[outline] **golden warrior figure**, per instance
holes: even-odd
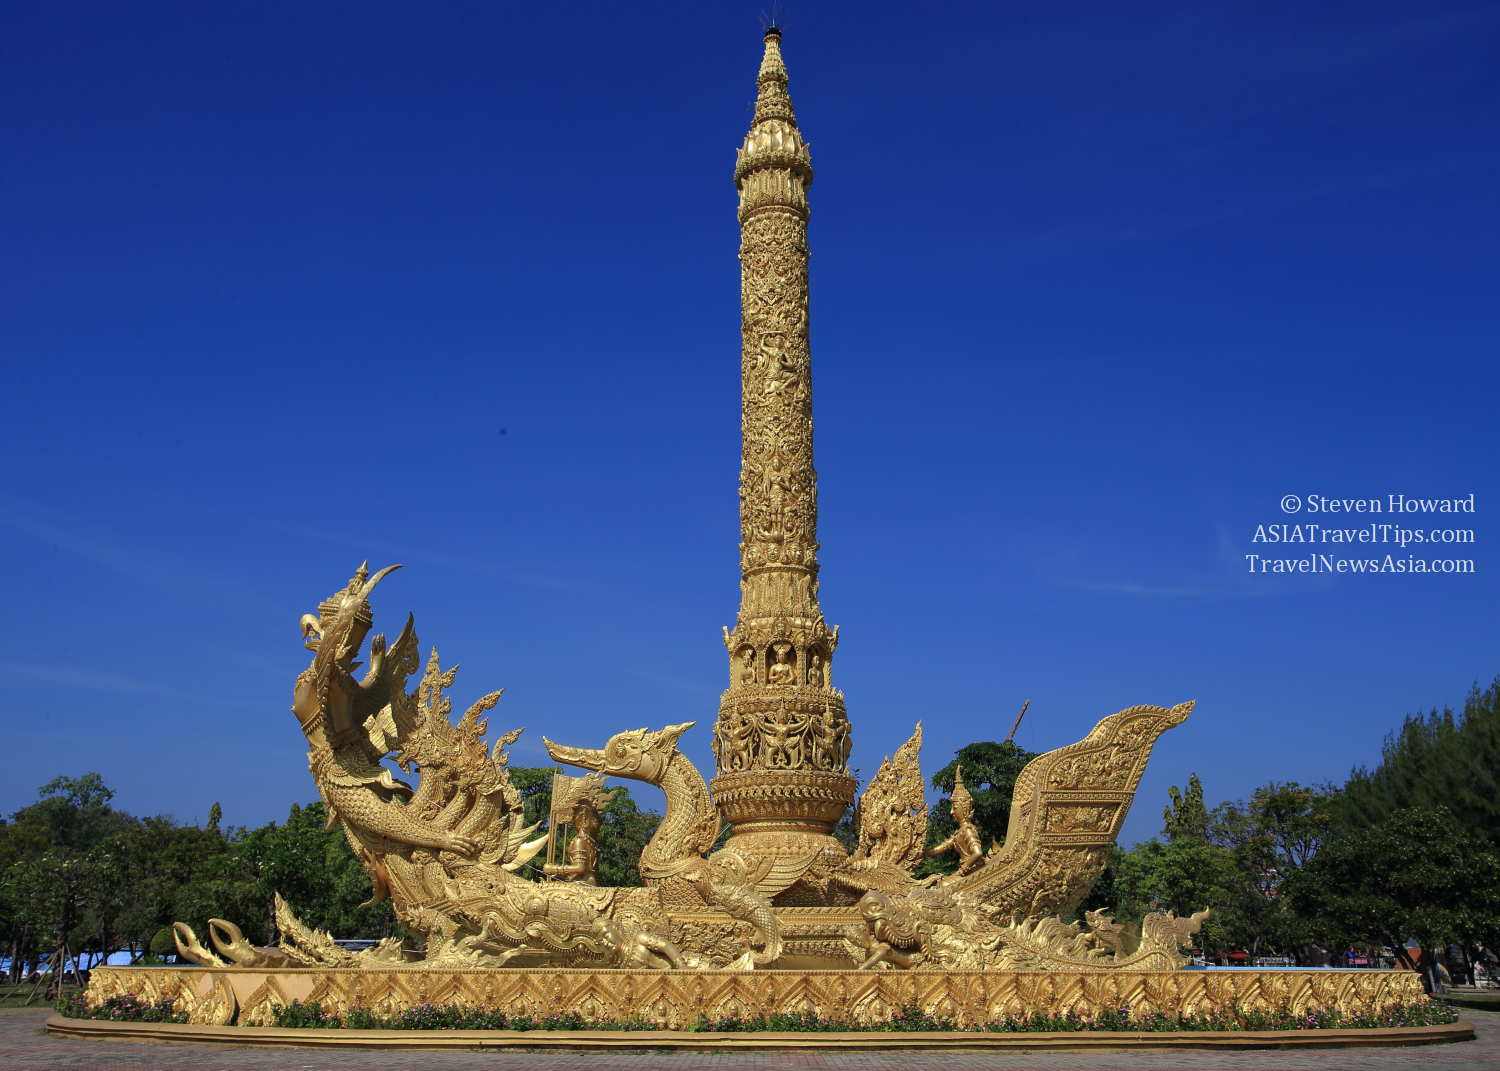
[[[602,791],[602,779],[598,773],[591,772],[579,779],[556,775],[554,783],[566,792],[561,799],[555,799],[552,807],[553,825],[566,824],[574,832],[566,847],[567,863],[546,863],[543,872],[557,879],[590,885],[596,884],[598,857],[598,836],[601,824],[601,812],[618,790]]]
[[[962,768],[960,764],[956,769],[955,786],[951,795],[952,814],[959,827],[954,834],[938,845],[924,852],[924,857],[932,857],[956,850],[960,857],[959,875],[966,874],[978,867],[985,859],[981,836],[973,822],[974,806],[973,800],[962,779]]]

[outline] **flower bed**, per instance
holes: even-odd
[[[958,1025],[951,1019],[932,1016],[914,1007],[905,1007],[898,1014],[884,1021],[864,1022],[817,1016],[812,1013],[764,1015],[750,1019],[731,1016],[718,1019],[701,1018],[688,1029],[697,1032],[926,1032],[972,1030],[996,1033],[1038,1033],[1095,1031],[1128,1032],[1226,1031],[1282,1031],[1332,1029],[1368,1029],[1444,1025],[1459,1021],[1454,1009],[1438,1002],[1422,1001],[1388,1006],[1375,1015],[1357,1015],[1322,1009],[1296,1013],[1285,1009],[1275,1012],[1245,1011],[1232,1005],[1190,1015],[1155,1012],[1136,1017],[1126,1007],[1085,1018],[1071,1011],[1059,1015],[1035,1014],[1002,1018],[969,1029]]]
[[[108,997],[102,1003],[90,1005],[84,992],[80,990],[65,994],[58,1000],[55,1010],[66,1018],[137,1022],[187,1023],[190,1017],[186,1011],[175,1011],[172,998],[148,1003],[132,993]]]
[[[1426,1000],[1390,1005],[1373,1014],[1352,1014],[1327,1009],[1266,1012],[1245,1010],[1231,1005],[1189,1015],[1155,1012],[1137,1016],[1124,1008],[1085,1018],[1073,1012],[1008,1017],[967,1028],[909,1005],[888,1019],[866,1022],[805,1012],[744,1017],[700,1018],[688,1030],[699,1033],[819,1033],[927,1032],[1054,1033],[1096,1031],[1146,1033],[1197,1031],[1305,1031],[1329,1029],[1379,1029],[1446,1025],[1459,1021],[1457,1010],[1441,1002]],[[460,1004],[420,1004],[386,1017],[357,1004],[341,1012],[325,1012],[319,1003],[294,1001],[273,1007],[271,1022],[246,1025],[302,1029],[578,1031],[657,1031],[655,1023],[641,1018],[626,1020],[588,1019],[576,1013],[534,1017],[480,1009]],[[176,1011],[171,999],[148,1003],[129,993],[91,1006],[82,993],[73,993],[61,999],[56,1010],[66,1018],[137,1022],[187,1023],[189,1013]]]
[[[247,1024],[294,1028],[421,1030],[456,1030],[571,1031],[594,1030],[629,1031],[655,1030],[657,1025],[643,1019],[621,1021],[588,1019],[576,1013],[571,1013],[534,1018],[526,1015],[510,1016],[503,1012],[485,1010],[459,1004],[437,1005],[423,1004],[407,1008],[392,1016],[382,1016],[371,1009],[355,1005],[346,1009],[342,1015],[325,1013],[319,1003],[303,1003],[295,1000],[289,1005],[276,1005],[272,1011],[272,1022],[265,1024]]]

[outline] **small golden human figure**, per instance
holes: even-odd
[[[973,821],[973,800],[962,780],[961,765],[956,768],[955,787],[951,796],[951,807],[953,816],[958,823],[958,830],[945,841],[931,849],[924,851],[924,857],[933,857],[955,849],[960,855],[959,875],[968,873],[983,863],[985,858],[981,837]]]
[[[592,885],[596,884],[596,871],[598,860],[597,839],[601,825],[600,811],[614,795],[613,791],[607,793],[600,791],[597,774],[590,774],[582,778],[571,800],[562,801],[561,806],[553,809],[554,816],[567,815],[566,822],[575,832],[567,847],[567,863],[546,863],[542,870],[554,879]]]
[[[808,686],[814,688],[821,688],[823,685],[823,676],[821,666],[821,659],[819,655],[815,653],[811,657],[811,664],[808,673]]]
[[[741,656],[742,666],[739,679],[742,686],[753,686],[756,682],[754,662],[755,649],[747,646],[741,650]]]
[[[770,684],[784,685],[793,683],[794,671],[792,666],[787,661],[790,645],[783,643],[777,643],[775,647],[776,662],[771,666],[768,674]]]

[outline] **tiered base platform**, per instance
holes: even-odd
[[[1033,1012],[1091,1017],[1109,1009],[1194,1013],[1232,1004],[1246,1010],[1333,1008],[1357,1014],[1423,998],[1417,975],[1398,970],[1238,970],[1030,972],[960,971],[655,971],[568,969],[447,969],[413,966],[361,969],[282,969],[167,967],[101,967],[92,972],[88,995],[93,1002],[129,993],[149,1002],[171,997],[190,1017],[190,1026],[269,1027],[274,1005],[317,1002],[327,1011],[359,1005],[388,1016],[415,1005],[461,1003],[514,1016],[577,1013],[588,1019],[623,1021],[639,1017],[658,1025],[656,1034],[616,1035],[634,1044],[655,1043],[662,1031],[683,1031],[700,1018],[800,1012],[857,1020],[882,1020],[911,1005],[965,1027]],[[526,1032],[526,1044],[541,1043],[543,1032]],[[95,1021],[67,1020],[76,1033]],[[254,1031],[230,1032],[244,1043]]]

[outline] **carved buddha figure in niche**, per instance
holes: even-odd
[[[794,670],[787,660],[791,649],[789,644],[779,643],[775,645],[775,663],[770,666],[768,677],[771,684],[780,685],[793,684],[795,675]]]
[[[740,686],[753,686],[756,682],[756,675],[754,663],[755,652],[754,648],[748,646],[741,649],[741,667],[739,675]]]
[[[808,677],[807,682],[810,688],[821,688],[823,685],[823,675],[821,665],[821,657],[815,653],[811,655],[811,663],[808,672]]]

